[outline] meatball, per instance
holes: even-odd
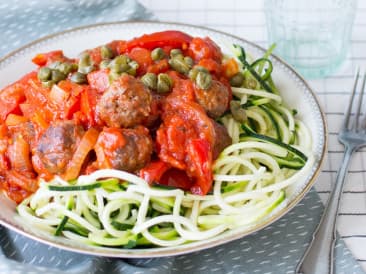
[[[232,144],[232,140],[227,131],[226,127],[216,122],[214,122],[215,138],[215,140],[213,150],[213,158],[216,159],[223,149]]]
[[[200,89],[196,87],[195,90],[195,96],[197,101],[205,110],[210,117],[214,119],[222,115],[226,110],[228,106],[229,100],[229,91],[227,87],[223,84],[217,80],[213,80],[210,88],[206,90]]]
[[[95,147],[97,158],[97,163],[99,168],[110,168],[132,172],[139,170],[149,162],[153,149],[152,141],[148,131],[145,127],[140,126],[133,129],[109,128],[104,128],[100,134]]]
[[[72,159],[74,153],[84,134],[84,130],[83,127],[77,125],[72,121],[59,121],[49,126],[47,130],[43,133],[38,142],[35,153],[39,158],[43,165],[46,170],[53,174],[61,174],[65,172],[67,167],[68,162]]]
[[[151,102],[152,100],[150,92],[143,84],[140,80],[128,75],[122,75],[120,78],[113,82],[97,103],[96,110],[98,117],[109,127],[132,127],[141,124],[149,116],[151,109]]]

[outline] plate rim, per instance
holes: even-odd
[[[193,246],[189,245],[182,245],[177,249],[164,250],[164,247],[153,249],[110,249],[114,252],[108,252],[109,247],[98,250],[94,247],[93,250],[88,250],[89,246],[71,246],[59,243],[36,235],[4,220],[0,216],[0,223],[1,225],[33,240],[58,248],[87,255],[94,255],[106,257],[125,258],[152,258],[181,255],[203,250],[234,241],[252,234],[268,226],[285,215],[295,207],[304,197],[315,183],[316,179],[321,171],[327,153],[328,141],[328,128],[324,112],[320,105],[319,101],[316,94],[306,80],[289,64],[281,58],[274,54],[270,56],[275,59],[284,66],[299,79],[303,86],[307,89],[314,101],[319,111],[323,127],[322,134],[324,144],[321,153],[316,169],[308,182],[293,200],[292,200],[284,207],[263,222],[245,231],[238,231],[221,239],[216,239]],[[198,25],[168,21],[140,20],[131,20],[129,21],[118,21],[90,24],[72,28],[47,35],[32,41],[8,53],[0,58],[0,63],[2,63],[28,48],[52,38],[75,32],[82,30],[91,29],[103,26],[109,26],[130,24],[149,24],[158,25],[165,24],[168,30],[169,26],[181,27],[190,27],[216,33],[234,38],[247,44],[261,51],[266,51],[266,49],[259,45],[246,39],[233,34],[207,27]]]

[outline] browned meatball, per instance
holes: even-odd
[[[44,166],[50,173],[55,174],[61,174],[65,172],[67,167],[68,162],[72,159],[74,153],[80,141],[84,134],[84,130],[81,126],[75,125],[74,121],[60,121],[50,125],[46,131],[41,136],[37,145],[35,153],[39,158]]]
[[[95,147],[97,158],[98,168],[110,168],[133,172],[138,170],[145,166],[150,160],[153,149],[152,141],[148,131],[145,127],[140,126],[133,129],[109,128],[104,128],[99,137]]]
[[[223,149],[232,144],[232,140],[227,131],[226,127],[216,122],[214,122],[215,137],[215,141],[213,151],[213,158],[216,159]]]
[[[108,127],[132,127],[141,124],[148,116],[151,110],[151,104],[152,98],[149,90],[144,86],[140,80],[128,75],[123,75],[117,80],[113,82],[97,103],[96,110],[98,117],[105,122]]]
[[[202,106],[210,117],[214,119],[222,115],[226,110],[228,106],[229,100],[229,91],[227,87],[219,81],[213,80],[210,88],[206,90],[200,89],[196,87],[195,90],[195,94],[197,102]]]

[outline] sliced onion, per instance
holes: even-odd
[[[68,165],[68,168],[64,176],[63,176],[65,180],[71,180],[76,178],[79,174],[81,168],[88,154],[94,147],[99,135],[99,133],[96,129],[92,128],[90,128],[84,135],[80,143],[75,152],[71,161]]]

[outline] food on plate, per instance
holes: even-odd
[[[274,209],[286,204],[286,188],[307,174],[313,163],[311,136],[304,124],[296,118],[296,111],[287,106],[272,79],[273,65],[269,58],[270,50],[261,58],[254,60],[239,45],[233,45],[232,54],[224,53],[218,45],[209,38],[194,37],[179,31],[165,31],[144,35],[127,41],[117,40],[92,49],[85,50],[76,58],[66,56],[60,50],[37,54],[32,60],[37,67],[17,81],[2,89],[0,93],[0,188],[18,204],[17,210],[21,219],[44,231],[88,244],[129,248],[144,246],[173,246],[214,237],[230,229],[241,227],[246,228],[268,217]]]

